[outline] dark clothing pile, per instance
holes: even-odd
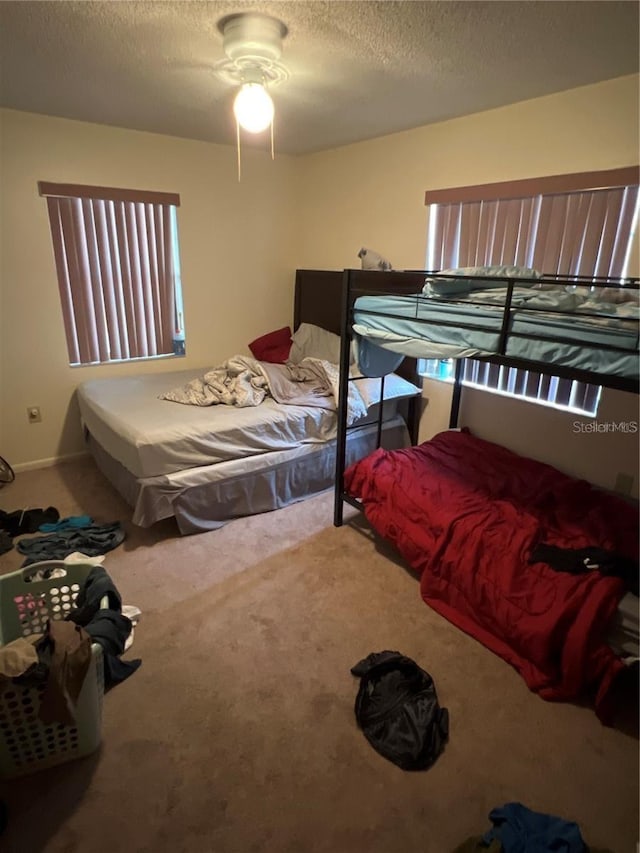
[[[11,536],[4,530],[0,530],[0,555],[1,555],[9,551],[13,548],[13,541]]]
[[[48,523],[56,523],[59,518],[59,512],[54,506],[46,509],[37,508],[16,510],[9,512],[0,509],[0,555],[13,549],[13,538],[18,536],[37,532],[41,524]]]
[[[429,768],[441,753],[448,738],[449,728],[448,709],[440,707],[432,677],[412,660],[396,651],[383,651],[378,653],[372,653],[353,667],[350,672],[361,679],[355,703],[355,713],[358,724],[372,747],[383,756],[405,770],[421,770]]]
[[[122,601],[119,593],[105,569],[97,565],[90,572],[76,599],[76,608],[67,615],[66,619],[84,628],[91,640],[102,646],[104,657],[105,685],[106,689],[128,678],[141,664],[141,660],[125,661],[119,659],[132,628],[131,620],[122,614]],[[106,596],[108,606],[104,608],[100,605]]]
[[[488,816],[494,826],[481,836],[470,838],[456,848],[452,853],[525,853],[529,851],[539,853],[608,853],[612,851],[588,846],[583,839],[578,824],[552,815],[536,812],[517,802],[512,802],[492,810]]]
[[[60,516],[58,510],[54,507],[48,507],[47,509],[35,508],[6,512],[0,509],[0,529],[6,531],[10,537],[14,538],[18,536],[37,532],[41,524],[48,523],[54,523],[58,521]]]
[[[73,552],[79,552],[90,557],[102,555],[120,545],[126,536],[119,522],[104,524],[92,524],[82,528],[65,529],[29,539],[22,539],[17,544],[17,550],[26,555],[23,567],[42,561],[62,560]]]
[[[624,582],[627,590],[638,596],[640,567],[638,561],[598,547],[590,547],[579,549],[570,549],[558,547],[547,543],[540,543],[532,550],[529,563],[542,562],[547,564],[556,570],[573,574],[582,574],[593,571],[597,571],[606,576],[621,578]]]

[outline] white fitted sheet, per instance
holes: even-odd
[[[107,452],[137,478],[149,478],[280,451],[287,451],[304,445],[323,444],[335,438],[337,430],[337,417],[334,411],[321,407],[281,405],[268,396],[260,405],[241,408],[226,405],[192,406],[158,399],[159,394],[202,376],[205,369],[89,380],[78,386],[77,395],[83,425]],[[385,377],[384,390],[384,421],[396,415],[396,400],[420,394],[420,389],[395,374]],[[378,417],[380,380],[360,379],[355,381],[368,411],[356,424],[370,423]]]
[[[259,406],[243,408],[222,405],[205,407],[190,406],[158,399],[158,395],[203,374],[203,369],[185,371],[90,380],[79,385],[77,395],[83,424],[108,452],[115,459],[137,477],[153,477],[186,469],[274,451],[291,449],[301,444],[322,443],[335,436],[336,412],[315,407],[280,405],[269,397]]]

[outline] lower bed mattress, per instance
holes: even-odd
[[[87,428],[85,434],[88,446],[99,468],[133,509],[132,522],[145,528],[163,519],[174,517],[182,535],[217,529],[232,519],[274,510],[307,498],[334,487],[336,444],[334,440],[222,462],[151,477],[138,478],[110,454]],[[347,463],[351,464],[377,447],[378,424],[367,424],[349,431],[347,439]],[[409,445],[409,436],[404,419],[398,414],[382,422],[382,447],[396,449]]]
[[[174,516],[182,533],[214,529],[231,519],[276,509],[331,487],[334,481],[337,416],[334,409],[308,403],[301,405],[280,404],[268,395],[257,405],[187,405],[163,399],[159,396],[203,375],[204,370],[193,370],[91,380],[81,384],[77,390],[81,417],[88,445],[102,471],[133,508],[133,523],[147,527],[160,520]],[[400,400],[420,393],[420,389],[396,375],[386,378],[383,386],[379,380],[355,379],[365,412],[349,429],[348,454],[352,462],[371,451],[376,445],[379,419],[385,447],[398,448],[409,442]]]
[[[240,407],[220,405],[202,407],[177,403],[159,399],[159,395],[203,374],[203,369],[92,380],[80,385],[77,392],[81,418],[85,427],[110,455],[135,476],[145,478],[169,474],[189,468],[293,448],[301,444],[324,443],[335,433],[335,413],[327,409],[310,406],[281,405],[268,397],[258,406]]]
[[[315,405],[283,405],[268,396],[258,405],[241,407],[229,405],[187,405],[160,399],[160,395],[203,375],[204,369],[90,380],[78,386],[77,395],[82,423],[104,450],[138,479],[171,474],[189,469],[257,457],[276,452],[293,450],[302,445],[323,444],[335,438],[337,429],[336,410]],[[420,393],[420,389],[395,374],[384,378],[384,420],[396,415],[398,400]],[[357,379],[355,383],[367,413],[353,424],[377,422],[380,394],[379,380]]]
[[[637,591],[638,505],[569,476],[552,467],[482,439],[463,429],[445,431],[420,445],[398,451],[377,451],[344,471],[346,493],[359,502],[373,528],[393,545],[420,579],[420,593],[426,604],[515,667],[531,689],[547,699],[569,701],[592,697],[603,721],[611,716],[615,680],[638,658],[638,600]],[[583,548],[604,557],[602,569],[586,568]]]

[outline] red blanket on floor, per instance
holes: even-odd
[[[363,501],[367,518],[378,533],[390,541],[420,577],[421,597],[436,611],[514,666],[532,690],[549,700],[567,700],[591,696],[601,719],[606,722],[610,711],[606,700],[614,679],[625,667],[605,642],[607,627],[625,589],[622,580],[595,572],[578,575],[558,571],[545,563],[529,563],[532,547],[542,542],[571,550],[596,546],[637,560],[637,511],[618,497],[607,495],[548,466],[471,435],[468,431],[448,431],[419,446],[397,451],[378,450],[345,472],[346,490]]]

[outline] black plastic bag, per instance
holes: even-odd
[[[449,734],[449,710],[440,707],[432,677],[412,660],[396,651],[383,651],[371,654],[351,668],[351,673],[362,679],[355,702],[356,720],[370,744],[383,756],[405,770],[422,770],[431,767],[443,749]]]

